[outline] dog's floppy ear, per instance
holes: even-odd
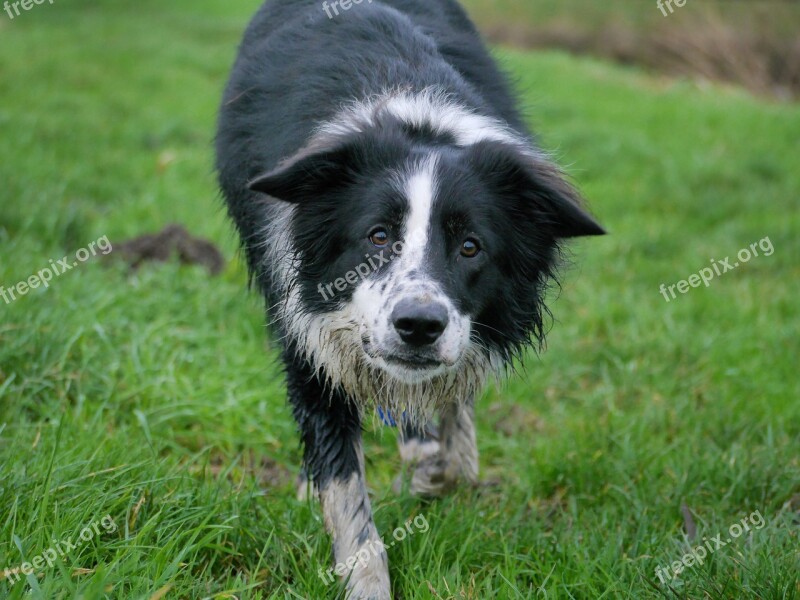
[[[548,225],[556,238],[603,235],[606,231],[583,209],[581,195],[566,179],[558,167],[546,158],[500,142],[487,141],[476,144],[471,151],[471,160],[475,168],[484,173],[495,189],[503,195],[516,197],[522,202],[521,209],[524,215],[532,215],[539,222]]]
[[[258,177],[249,183],[250,189],[290,203],[299,203],[308,198],[347,183],[350,176],[347,166],[351,148],[345,144],[306,148],[284,161],[271,171]]]

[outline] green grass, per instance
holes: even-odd
[[[389,491],[399,463],[391,429],[367,433],[365,450],[378,527],[387,533],[413,516],[424,515],[431,526],[390,550],[391,573],[397,598],[799,598],[800,404],[798,400],[800,233],[799,108],[765,104],[733,89],[672,83],[588,59],[499,51],[503,63],[513,72],[542,142],[568,164],[611,236],[577,243],[561,295],[551,301],[556,318],[546,354],[529,357],[526,375],[485,393],[478,405],[482,476],[497,484],[428,503]],[[217,102],[242,29],[255,3],[212,0],[85,2],[43,4],[12,21],[0,17],[0,284],[8,287],[106,234],[115,242],[177,221],[220,244],[231,263],[220,278],[177,264],[147,267],[134,274],[94,262],[80,266],[11,304],[0,303],[0,570],[16,567],[109,514],[119,529],[100,533],[54,565],[11,586],[0,578],[0,598],[150,598],[160,590],[169,598],[338,598],[342,590],[324,585],[316,575],[331,556],[317,505],[296,501],[291,484],[301,456],[272,346],[266,338],[259,299],[245,293],[245,275],[213,184],[211,145]],[[657,583],[655,567],[679,560],[686,551],[680,506],[692,509],[700,537],[716,535],[756,510],[767,524],[683,573],[670,589]],[[667,304],[657,291],[768,235],[775,254],[761,257]]]

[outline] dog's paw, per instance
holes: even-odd
[[[372,584],[357,582],[354,586],[350,587],[346,597],[349,600],[393,600],[390,589],[379,584]]]
[[[451,466],[446,459],[439,454],[428,457],[418,462],[411,477],[410,492],[414,495],[433,497],[443,496],[452,490],[458,483],[458,473]]]
[[[478,471],[475,461],[468,460],[464,457],[454,457],[440,452],[424,458],[411,467],[413,470],[409,490],[411,494],[426,497],[439,497],[449,493],[461,484],[474,485],[478,484]],[[393,488],[398,494],[402,490],[403,477],[402,475],[395,480]]]
[[[390,580],[388,570],[388,564],[384,553],[377,559],[371,560],[365,565],[352,571],[347,582],[347,600],[392,600]]]

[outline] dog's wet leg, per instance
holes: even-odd
[[[287,374],[289,397],[299,426],[304,447],[304,467],[318,493],[326,526],[332,536],[335,566],[333,573],[347,580],[348,598],[352,600],[390,600],[391,593],[386,552],[373,521],[371,506],[365,483],[363,454],[361,448],[361,419],[355,404],[349,401],[343,392],[325,387],[309,365],[299,359],[292,358],[288,363]]]
[[[478,453],[474,420],[474,409],[472,401],[462,404],[454,403],[447,406],[441,411],[441,420],[439,430],[438,451],[431,455],[421,458],[416,466],[411,481],[410,491],[415,494],[426,496],[441,496],[461,482],[475,484],[478,480]]]

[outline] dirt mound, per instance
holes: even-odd
[[[114,252],[108,256],[123,260],[135,269],[147,261],[165,262],[175,257],[183,264],[197,264],[206,267],[211,275],[217,275],[223,270],[225,263],[223,256],[214,244],[204,239],[193,237],[183,226],[175,224],[169,224],[162,231],[154,234],[147,234],[125,241],[113,243]]]

